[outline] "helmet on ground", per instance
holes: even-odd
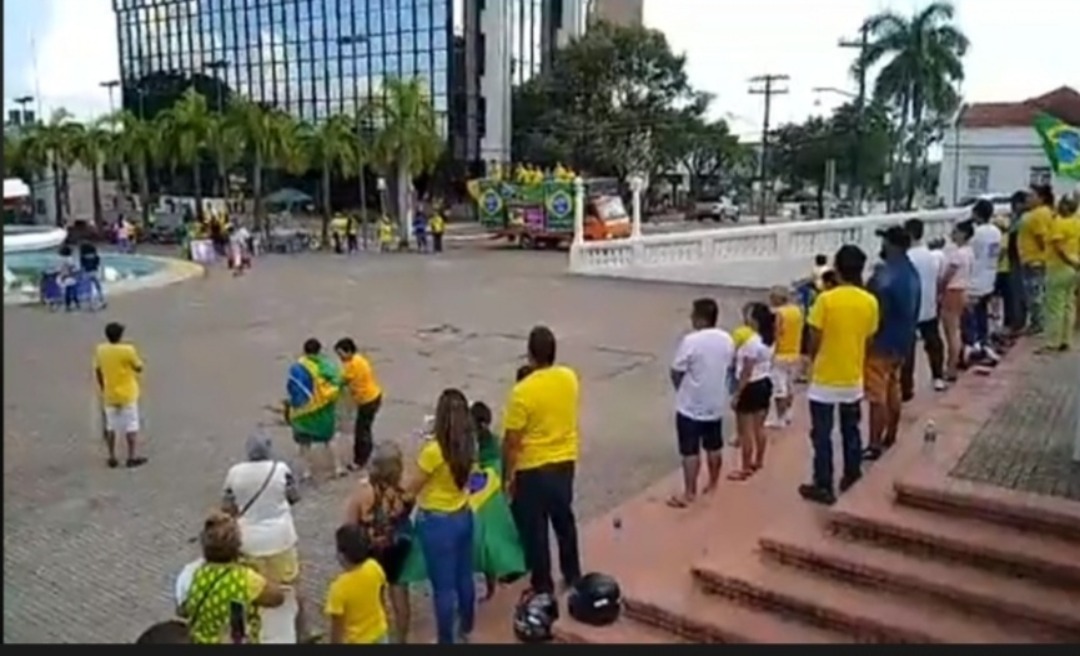
[[[603,626],[613,623],[619,618],[621,611],[621,590],[615,579],[608,575],[595,572],[584,576],[572,587],[567,602],[570,615],[577,621],[590,626]]]
[[[548,642],[553,639],[553,626],[558,616],[558,609],[557,602],[551,594],[534,594],[524,596],[515,609],[513,620],[513,627],[516,638],[523,643],[535,643]]]

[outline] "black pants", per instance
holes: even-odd
[[[575,463],[563,462],[518,472],[515,476],[512,510],[522,543],[526,565],[530,572],[532,591],[539,593],[554,593],[548,528],[549,524],[554,531],[558,547],[560,569],[564,580],[572,584],[581,578],[576,521],[572,510]]]
[[[360,467],[365,467],[373,451],[373,425],[381,404],[381,396],[370,402],[356,407],[353,450],[354,454],[354,464]]]
[[[434,252],[438,253],[442,252],[443,248],[443,233],[432,233],[432,237],[433,247]]]
[[[936,318],[917,324],[917,329],[923,343],[928,359],[933,379],[943,379],[944,347],[939,327],[939,319]],[[901,369],[901,382],[902,394],[905,399],[911,398],[914,393],[914,366],[916,357],[915,348],[916,340],[912,340],[910,349]]]

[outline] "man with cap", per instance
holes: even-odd
[[[862,457],[867,460],[875,460],[894,443],[897,435],[902,404],[901,378],[903,365],[915,339],[920,309],[921,286],[918,273],[908,257],[907,252],[911,245],[911,236],[902,226],[892,226],[877,233],[882,239],[881,263],[868,282],[867,289],[877,298],[879,310],[879,328],[872,340],[867,356],[864,376],[866,396],[870,407],[868,445]]]

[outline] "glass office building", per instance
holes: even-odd
[[[436,111],[445,117],[450,104],[448,85],[452,47],[452,0],[114,0],[118,26],[121,76],[125,88],[137,88],[141,81],[155,74],[206,75],[222,80],[231,91],[282,108],[301,118],[316,121],[337,113],[352,113],[358,104],[378,96],[384,77],[421,77],[428,82]]]

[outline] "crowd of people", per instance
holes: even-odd
[[[483,575],[489,596],[500,583],[528,575],[527,597],[556,594],[548,532],[555,532],[562,583],[572,587],[582,576],[573,498],[578,451],[579,380],[573,369],[557,362],[555,334],[543,326],[532,329],[527,342],[528,365],[519,370],[502,412],[502,436],[494,434],[492,409],[452,388],[442,391],[411,463],[396,443],[373,439],[384,392],[371,364],[350,337],[338,339],[329,358],[319,340],[310,338],[286,373],[286,397],[279,409],[299,449],[298,473],[275,456],[269,437],[259,431],[248,440],[246,460],[228,471],[221,508],[207,518],[199,538],[203,556],[186,567],[176,582],[177,619],[151,627],[143,641],[238,642],[303,642],[312,640],[306,602],[298,592],[301,569],[291,508],[299,501],[302,482],[359,473],[334,538],[342,573],[329,585],[324,606],[332,643],[404,643],[410,638],[409,586],[425,581],[431,587],[438,643],[466,642],[476,622],[476,575]],[[995,217],[992,204],[977,202],[969,218],[952,226],[948,244],[926,242],[925,225],[917,218],[880,230],[880,255],[866,277],[870,257],[856,245],[843,245],[831,258],[817,257],[808,295],[780,287],[742,309],[741,324],[730,332],[720,327],[720,307],[709,297],[692,302],[690,328],[678,347],[669,372],[675,395],[675,431],[685,487],[667,500],[672,508],[686,508],[698,499],[702,459],[707,469],[706,495],[717,490],[722,476],[723,417],[733,410],[740,463],[726,478],[736,483],[749,480],[767,465],[768,430],[791,425],[798,382],[805,380],[813,451],[812,480],[797,489],[805,500],[829,505],[862,478],[864,462],[880,459],[896,442],[903,404],[915,395],[916,342],[922,339],[934,391],[943,392],[967,368],[987,374],[1019,334],[1044,335],[1043,353],[1069,348],[1076,316],[1077,272],[1080,268],[1080,216],[1071,197],[1055,206],[1047,189],[1039,187],[1015,195],[1011,216]],[[129,468],[147,462],[138,447],[140,356],[119,324],[110,324],[94,361],[103,402],[109,467],[117,467],[116,437],[125,436]],[[840,432],[843,468],[838,481],[834,471],[833,430]],[[870,413],[865,442],[861,427],[864,401]]]

